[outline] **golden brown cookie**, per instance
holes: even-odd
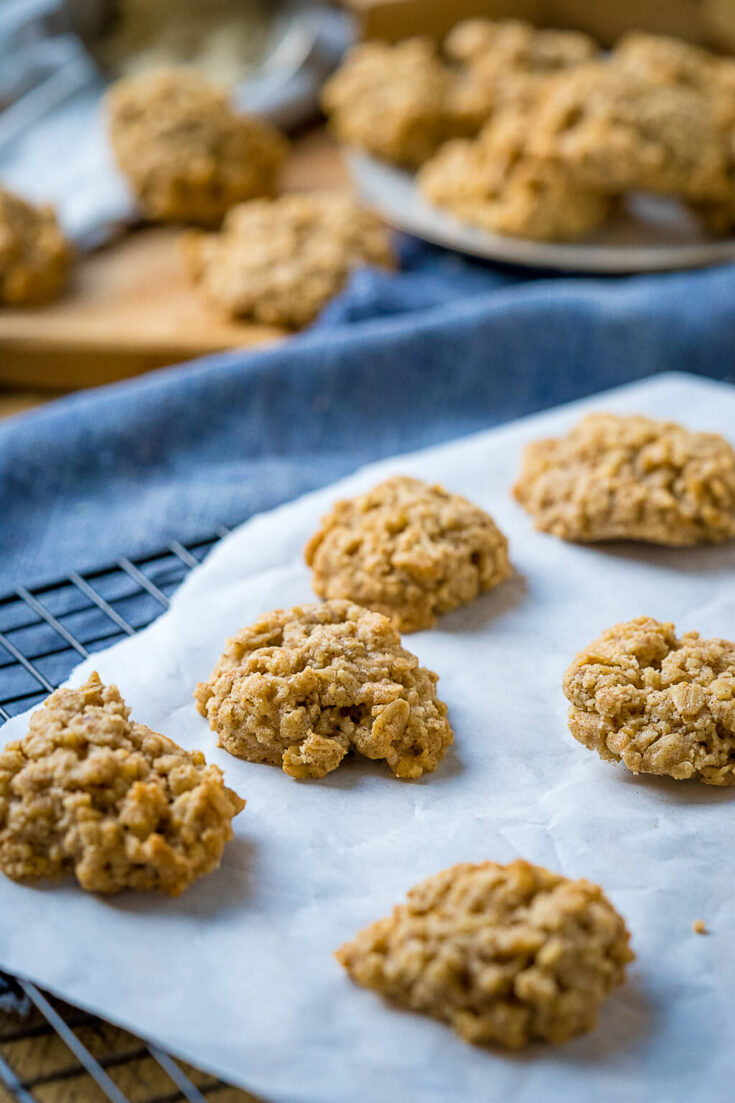
[[[231,209],[219,234],[191,234],[186,243],[186,255],[193,276],[212,303],[233,316],[244,316],[266,324],[295,328],[303,327],[313,320],[325,304],[343,289],[353,269],[370,264],[390,268],[396,264],[388,231],[376,217],[344,196],[328,193],[290,194],[271,200],[254,200]]]
[[[424,880],[408,893],[407,902],[394,908],[392,915],[371,924],[336,952],[337,959],[359,985],[375,990],[398,1005],[448,1022],[467,1042],[519,1048],[537,1040],[561,1044],[595,1027],[599,1007],[611,990],[624,981],[626,966],[633,958],[626,925],[599,887],[585,880],[572,881],[519,859],[505,866],[491,862],[459,864]]]
[[[605,414],[587,415],[564,437],[533,442],[526,448],[520,477],[514,488],[514,495],[532,517],[537,528],[569,541],[585,542],[631,540],[674,546],[691,546],[703,543],[720,543],[735,537],[735,451],[720,435],[689,431],[676,423],[660,422],[642,416]]]
[[[371,759],[384,759],[398,778],[417,778],[436,769],[453,740],[444,705],[436,696],[437,674],[419,665],[417,657],[402,648],[399,634],[386,617],[341,600],[271,612],[230,639],[209,681],[198,686],[195,696],[200,713],[207,717],[220,745],[230,753],[253,762],[279,765],[294,778],[325,777],[353,750]]]
[[[642,617],[613,626],[578,654],[564,676],[564,691],[570,702],[569,724],[573,737],[608,761],[622,762],[631,772],[665,775],[678,779],[695,779],[715,786],[735,785],[735,643],[720,639],[701,639],[696,631],[676,637],[674,625]]]
[[[58,224],[53,208],[49,206],[35,206],[0,186],[0,303],[15,305],[43,303],[57,296],[66,286],[72,251]]]
[[[329,117],[332,130],[340,141],[397,164],[415,168],[432,155],[442,142],[465,131],[467,122],[454,107],[455,76],[439,59],[432,41],[415,37],[394,45],[377,41],[366,42],[353,48],[338,71],[325,83],[322,96],[323,107]]]
[[[218,867],[226,842],[233,837],[231,821],[246,803],[223,783],[221,771],[214,765],[207,766],[201,751],[187,752],[171,740],[129,719],[129,711],[115,686],[104,686],[95,672],[81,688],[56,690],[30,719],[29,733],[22,739],[8,744],[0,754],[0,870],[21,883],[73,874],[84,890],[110,894],[126,888],[157,890],[177,896],[198,877]]]
[[[702,48],[673,37],[634,31],[623,36],[616,46],[613,57],[615,64],[640,77],[664,85],[682,85],[694,89],[708,97],[713,108],[716,120],[722,127],[731,129],[735,124],[735,59],[716,55]]]
[[[613,54],[614,61],[632,72],[661,84],[685,84],[700,89],[707,83],[708,77],[715,63],[715,56],[707,50],[672,36],[653,34],[636,30],[627,33],[617,42]]]
[[[468,120],[474,118],[479,126],[497,111],[512,106],[528,111],[534,108],[539,98],[546,93],[551,76],[589,61],[599,53],[599,46],[588,36],[580,32],[538,29],[522,21],[494,21],[486,19],[468,19],[457,24],[445,41],[444,48],[449,57],[460,65],[456,91],[456,110],[463,109]]]
[[[380,612],[389,617],[402,633],[435,626],[438,616],[472,600],[479,594],[497,585],[511,575],[507,540],[487,513],[460,496],[412,478],[397,476],[384,481],[362,496],[337,502],[305,549],[306,562],[313,570],[313,588],[321,598],[344,598]]]
[[[721,131],[708,98],[695,88],[675,84],[665,85],[646,79],[611,62],[595,62],[557,77],[534,118],[531,147],[537,157],[562,165],[582,185],[612,194],[633,190],[649,191],[699,200],[717,199],[728,193],[726,158]]]
[[[243,200],[273,194],[278,173],[287,151],[287,142],[268,122],[238,114],[231,108],[226,95],[191,70],[170,68],[123,79],[112,86],[107,97],[110,140],[118,165],[127,178],[146,216],[154,220],[216,226],[230,207]]]
[[[529,153],[529,122],[525,111],[508,109],[498,114],[475,140],[458,139],[447,143],[423,166],[418,175],[418,186],[428,200],[465,221],[494,233],[547,241],[574,241],[589,235],[604,222],[610,211],[610,198],[602,192],[579,186],[560,163],[547,162]]]

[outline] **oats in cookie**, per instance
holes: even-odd
[[[322,598],[344,598],[380,612],[389,617],[402,633],[433,627],[438,616],[468,602],[508,578],[511,573],[507,540],[487,513],[464,498],[412,478],[397,476],[384,481],[362,496],[337,502],[305,549],[306,562],[313,570],[313,589]]]
[[[675,423],[657,421],[641,416],[622,416],[602,413],[586,416],[564,437],[533,442],[526,448],[521,474],[513,493],[534,520],[537,528],[572,542],[631,540],[674,546],[724,542],[735,537],[735,451],[725,439],[713,433],[692,432]]]
[[[0,186],[0,303],[15,305],[43,303],[59,295],[66,285],[72,252],[69,244],[59,227],[53,208],[49,206],[35,206]]]
[[[107,96],[110,141],[118,164],[130,184],[146,216],[153,220],[216,226],[229,208],[241,201],[274,193],[277,176],[287,151],[287,141],[267,121],[235,113],[225,93],[211,85],[192,70],[170,68],[123,79],[112,86]]]
[[[719,199],[728,193],[726,158],[721,131],[708,97],[696,89],[682,85],[664,85],[629,72],[613,62],[593,62],[557,77],[534,118],[531,147],[537,157],[562,165],[581,185],[614,194],[629,191],[648,191],[699,200]]]
[[[350,750],[373,759],[384,759],[397,778],[417,778],[436,769],[453,740],[445,705],[436,694],[437,675],[422,666],[414,655],[402,648],[399,634],[386,617],[345,601],[332,601],[271,612],[230,639],[209,681],[198,686],[195,696],[200,713],[207,717],[220,745],[232,754],[253,762],[279,765],[294,778],[322,777],[338,767]]]
[[[621,762],[633,772],[666,775],[678,780],[695,779],[715,786],[735,785],[735,643],[720,639],[703,639],[694,631],[677,638],[673,624],[642,617],[608,629],[576,657],[564,676],[564,691],[570,703],[569,724],[573,737],[608,761]]]
[[[465,132],[468,124],[454,102],[456,77],[441,61],[432,42],[422,38],[411,38],[394,45],[377,41],[366,42],[353,48],[340,68],[324,85],[322,103],[336,137],[342,142],[397,164],[416,167],[428,159],[446,139]]]
[[[376,217],[344,196],[328,193],[289,194],[273,200],[254,200],[231,209],[219,234],[190,234],[186,244],[186,256],[193,276],[212,303],[233,316],[246,316],[262,323],[299,329],[312,321],[326,303],[343,289],[353,269],[369,264],[392,269],[396,265],[388,231]]]
[[[494,233],[522,237],[535,240],[564,241],[578,240],[590,234],[604,222],[610,211],[610,198],[602,192],[579,186],[560,164],[545,161],[530,154],[528,118],[524,110],[507,109],[492,120],[475,140],[458,139],[447,143],[421,168],[417,179],[420,190],[430,202],[449,211],[460,219]]]
[[[633,958],[626,925],[599,887],[585,880],[571,880],[519,859],[505,866],[491,862],[459,864],[424,880],[409,892],[406,903],[395,907],[392,914],[364,929],[337,951],[337,959],[359,985],[375,990],[398,1005],[447,1022],[467,1042],[519,1048],[539,1040],[559,1045],[594,1027],[601,1002],[625,977],[626,966]]]
[[[171,740],[129,719],[129,713],[116,686],[104,686],[95,672],[81,688],[56,690],[31,718],[28,735],[0,750],[0,871],[21,883],[73,874],[86,892],[113,893],[126,888],[156,890],[177,896],[198,877],[218,867],[226,842],[233,837],[231,822],[246,803],[224,784],[220,769],[207,765],[201,751],[187,752]]]

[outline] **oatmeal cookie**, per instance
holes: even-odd
[[[453,740],[444,705],[436,695],[437,674],[419,665],[417,657],[402,648],[399,634],[386,617],[341,600],[271,612],[230,639],[209,681],[198,686],[196,696],[199,712],[207,717],[220,745],[230,753],[253,762],[280,765],[292,778],[323,777],[338,766],[351,749],[371,759],[384,759],[398,778],[417,778],[436,769]]]
[[[71,258],[71,249],[58,224],[52,206],[35,206],[0,186],[0,303],[15,305],[42,303],[56,297],[66,285]]]
[[[696,89],[681,85],[664,85],[638,76],[609,61],[584,65],[557,78],[539,107],[532,131],[531,149],[539,158],[560,164],[581,184],[612,194],[635,190],[680,196],[692,200],[716,200],[728,194],[726,156],[721,133],[708,98]]]
[[[224,784],[219,768],[207,765],[201,752],[187,752],[171,740],[129,719],[129,711],[115,686],[104,686],[94,672],[84,686],[57,690],[31,718],[29,732],[23,739],[8,744],[0,754],[0,870],[15,880],[25,882],[74,874],[83,890],[111,894],[125,888],[159,890],[176,896],[197,878],[218,867],[226,842],[232,837],[231,819],[241,811],[245,802]]]
[[[287,142],[268,122],[238,114],[231,108],[226,95],[191,70],[171,68],[124,79],[113,85],[107,96],[109,131],[114,154],[147,217],[156,220],[199,224],[206,226],[217,225],[230,207],[243,200],[274,194],[276,179],[287,150]]]
[[[560,1044],[594,1027],[603,998],[625,979],[626,966],[633,958],[626,925],[599,887],[585,880],[572,881],[519,859],[505,866],[491,862],[459,864],[426,879],[408,893],[407,902],[394,908],[392,915],[371,924],[338,950],[335,956],[358,984],[376,991],[404,1007],[448,1022],[464,1040],[476,1044],[498,1044],[517,1049],[537,1040]]]
[[[273,200],[253,200],[230,210],[219,234],[190,234],[185,248],[193,278],[200,283],[209,300],[233,316],[247,316],[266,324],[299,328],[311,322],[326,303],[343,289],[353,269],[370,264],[392,269],[395,262],[388,231],[376,217],[346,197],[328,193],[289,194]]]
[[[573,737],[608,761],[622,762],[631,772],[665,775],[678,779],[695,779],[714,786],[735,785],[735,643],[721,639],[701,639],[696,631],[676,637],[674,625],[642,617],[610,628],[578,655],[564,676],[564,691],[570,703],[569,724]]]
[[[412,478],[392,477],[362,496],[337,502],[305,549],[305,561],[313,569],[313,589],[322,598],[345,598],[387,615],[402,633],[435,626],[438,616],[473,600],[479,594],[496,586],[511,575],[507,540],[487,513],[460,496]]]
[[[506,110],[489,123],[476,140],[458,139],[447,143],[418,173],[418,187],[430,202],[449,211],[461,219],[491,232],[537,240],[562,241],[578,240],[591,233],[603,223],[610,212],[611,202],[608,196],[599,191],[578,186],[562,165],[544,161],[530,154],[528,117],[524,111]]]
[[[521,21],[494,21],[486,19],[470,19],[457,24],[445,41],[444,48],[449,57],[460,64],[456,93],[457,109],[480,125],[496,112],[510,106],[531,110],[548,89],[550,76],[590,61],[599,53],[599,46],[588,36],[580,32],[540,29]]]
[[[735,126],[735,59],[716,55],[702,48],[673,37],[634,31],[625,34],[616,46],[613,57],[615,64],[638,76],[662,85],[684,85],[706,95],[712,106],[717,123],[727,130]]]
[[[429,39],[413,38],[394,44],[372,41],[353,47],[342,66],[325,84],[322,95],[323,107],[330,119],[331,128],[340,141],[394,163],[414,168],[429,158],[444,141],[465,131],[468,124],[463,111],[454,103],[456,79],[448,67],[442,63]]]
[[[626,33],[617,43],[613,53],[614,60],[630,71],[661,84],[686,84],[699,89],[705,85],[715,61],[714,55],[706,50],[676,37],[649,33],[637,30]]]
[[[538,441],[527,446],[520,477],[513,494],[533,518],[537,528],[569,541],[584,542],[633,540],[673,546],[691,546],[704,543],[719,543],[735,537],[735,453],[728,442],[716,434],[689,431],[674,423],[655,421],[645,417],[594,413],[582,419],[565,437]]]

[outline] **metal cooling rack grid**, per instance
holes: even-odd
[[[189,1103],[239,1103],[254,1098],[177,1062],[160,1049],[40,991],[34,984],[0,973],[0,1103],[172,1103],[183,1100]],[[210,538],[185,545],[174,542],[154,555],[133,559],[123,558],[105,569],[71,575],[55,583],[28,589],[22,587],[0,599],[0,723],[40,702],[67,677],[80,659],[144,628],[168,607],[170,597],[190,571],[229,530],[223,528]]]

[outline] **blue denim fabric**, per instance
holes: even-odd
[[[216,355],[107,388],[78,393],[0,424],[0,590],[54,579],[71,569],[95,568],[120,555],[151,553],[169,539],[186,540],[209,534],[220,523],[232,524],[335,479],[372,460],[477,431],[518,416],[665,370],[680,370],[735,380],[735,267],[621,279],[557,277],[472,262],[404,240],[400,275],[361,270],[310,330],[273,348]]]

